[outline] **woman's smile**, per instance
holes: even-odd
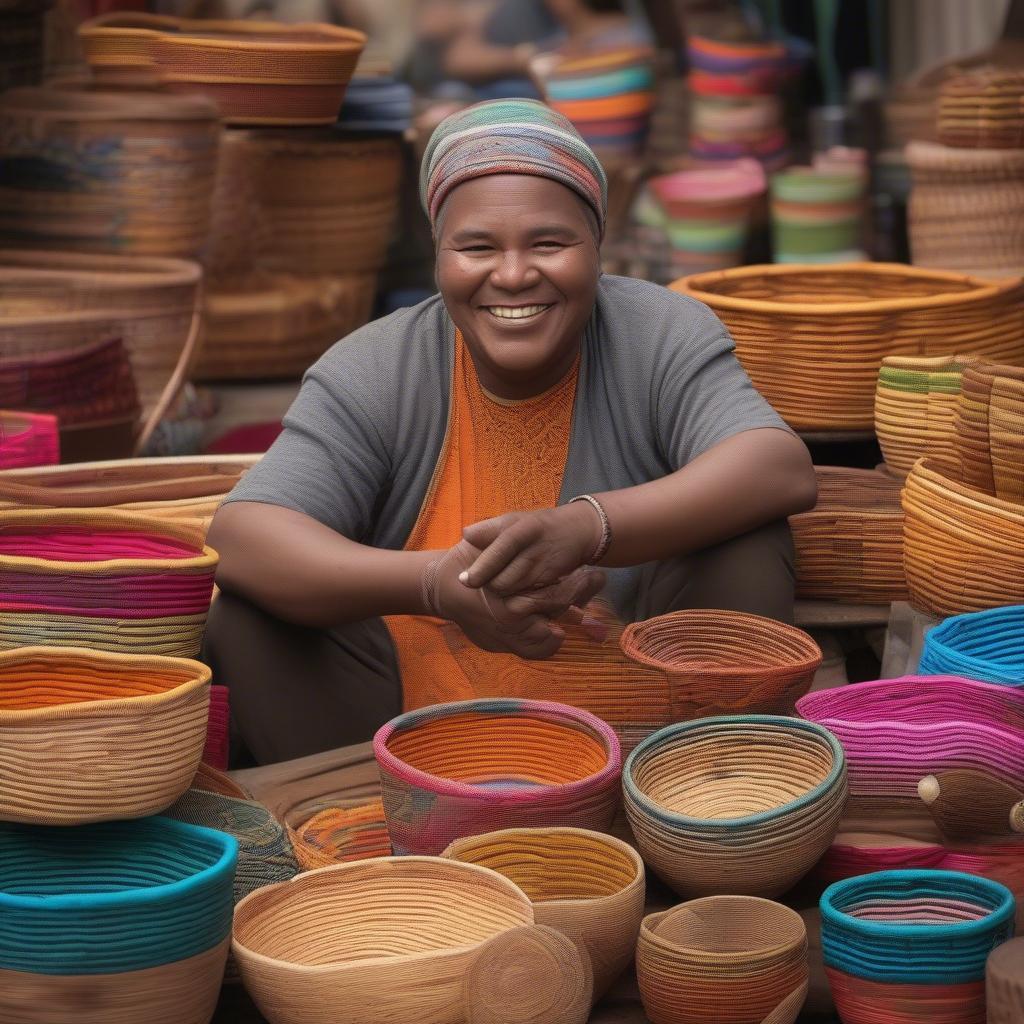
[[[496,319],[506,323],[519,322],[534,322],[544,313],[553,307],[553,303],[543,304],[519,305],[492,305],[480,307],[486,312]]]

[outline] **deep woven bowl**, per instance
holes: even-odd
[[[771,901],[749,896],[712,896],[688,902],[644,918],[637,947],[637,977],[645,1012],[654,1024],[706,1024],[710,1021],[728,1021],[732,1024],[759,1024],[786,999],[789,1014],[772,1017],[773,1024],[793,1024],[802,1006],[808,978],[807,934],[803,921],[795,911]]]
[[[440,854],[454,839],[493,831],[498,827],[526,827],[567,825],[604,831],[609,829],[618,801],[621,754],[618,739],[610,726],[584,710],[552,702],[511,699],[483,699],[428,707],[399,716],[376,732],[373,749],[380,770],[383,804],[395,853]]]
[[[211,671],[199,662],[176,658],[132,656],[67,647],[21,647],[0,653],[0,747],[3,751],[4,783],[0,790],[0,820],[42,825],[77,825],[91,822],[144,817],[164,810],[187,790],[198,767],[206,739]]]
[[[231,928],[232,884],[237,847],[233,837],[158,817],[128,822],[110,822],[66,831],[0,823],[0,982],[5,1014],[10,1021],[101,1024],[151,1020],[160,1024],[194,1024],[211,1018],[219,994]]]
[[[535,922],[553,927],[571,938],[590,960],[594,979],[593,999],[599,999],[632,961],[643,915],[646,889],[643,860],[631,846],[615,837],[577,828],[552,827],[548,828],[507,829],[457,840],[443,852],[446,858],[487,867],[507,877],[522,889],[533,903]]]
[[[761,616],[733,611],[696,609],[670,613],[626,626],[619,642],[624,653],[636,663],[664,672],[669,683],[672,716],[677,720],[743,712],[789,713],[796,699],[808,690],[823,656],[815,641],[801,630]]]
[[[956,674],[973,679],[1016,687],[1024,687],[1024,605],[1016,605],[950,617],[926,633],[918,671],[926,676]]]
[[[839,741],[823,727],[796,719],[768,716],[733,716],[682,723],[662,729],[644,741],[630,754],[623,771],[625,808],[644,861],[682,896],[733,894],[773,896],[784,892],[805,874],[832,843],[847,799],[846,759]]]

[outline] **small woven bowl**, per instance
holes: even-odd
[[[428,707],[399,716],[379,729],[374,739],[374,752],[380,771],[384,809],[395,853],[439,854],[457,838],[494,831],[498,827],[529,827],[564,825],[607,831],[617,808],[621,758],[619,742],[611,727],[588,712],[561,703],[512,699],[483,699]]]
[[[40,825],[79,825],[92,822],[143,817],[162,811],[186,792],[199,765],[206,737],[211,672],[201,663],[184,659],[122,655],[76,648],[25,647],[0,653],[0,747],[3,751],[4,782],[0,790],[0,820]]]
[[[636,746],[622,771],[626,811],[644,861],[682,896],[730,894],[774,896],[784,892],[799,880],[832,844],[847,800],[846,761],[840,742],[823,727],[795,719],[767,716],[733,716],[682,723],[664,728]]]
[[[117,1024],[144,1021],[154,1024],[194,1024],[211,1019],[218,998],[228,950],[232,911],[232,883],[238,846],[233,838],[222,833],[156,817],[135,821],[106,823],[62,831],[0,822],[0,985],[3,1019],[21,1024]]]
[[[980,612],[958,615],[946,619],[926,634],[918,671],[923,675],[938,675],[955,674],[978,680],[1015,687],[1024,687],[1024,605],[1012,605]]]
[[[630,845],[614,837],[576,828],[554,827],[546,828],[507,829],[454,841],[442,854],[446,858],[490,868],[515,882],[533,902],[535,922],[552,927],[570,937],[590,960],[594,978],[594,1000],[600,998],[629,965],[633,957],[645,903],[645,870],[641,858]]]
[[[626,626],[619,643],[626,656],[639,664],[665,672],[669,682],[673,716],[677,720],[746,712],[789,714],[797,698],[807,692],[823,657],[816,642],[802,630],[753,614],[721,610],[686,610],[659,616]]]
[[[645,1012],[654,1024],[707,1024],[711,1021],[727,1021],[731,1024],[761,1024],[767,1018],[774,1024],[793,1024],[803,1004],[809,978],[807,932],[800,914],[780,904],[750,896],[714,896],[695,900],[644,918],[637,947],[637,977]]]

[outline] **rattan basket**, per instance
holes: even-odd
[[[444,852],[444,857],[489,868],[507,877],[522,889],[533,903],[535,922],[552,927],[571,938],[588,958],[593,974],[593,999],[597,1001],[632,962],[645,903],[645,873],[642,859],[631,846],[619,839],[591,831],[565,827],[507,829],[454,841]]]
[[[0,469],[4,470],[22,467],[35,467],[56,464],[60,459],[58,424],[56,417],[46,414],[35,414],[0,410]]]
[[[626,811],[644,862],[683,896],[730,894],[774,896],[784,892],[799,880],[832,844],[847,800],[845,755],[837,739],[820,726],[794,719],[769,716],[733,716],[707,719],[666,727],[641,743],[628,758],[622,775]]]
[[[997,498],[959,482],[959,468],[937,460],[921,459],[910,472],[903,489],[905,570],[912,604],[918,608],[942,617],[1024,602],[1024,506]]]
[[[937,114],[937,132],[939,141],[947,146],[960,147],[1018,149],[1024,148],[1024,73],[1016,70],[979,69],[964,75],[952,77],[942,84],[939,96]]]
[[[377,731],[373,749],[380,771],[383,803],[395,853],[438,854],[457,838],[490,832],[499,827],[568,825],[607,831],[618,803],[621,756],[618,739],[610,726],[588,712],[562,704],[509,698],[474,700],[428,707],[399,716]]]
[[[975,679],[1015,687],[1024,687],[1024,605],[1014,605],[948,618],[926,633],[918,671],[924,675],[944,675],[953,673]]]
[[[754,614],[721,610],[693,609],[666,614],[626,626],[619,643],[626,656],[639,664],[663,672],[669,683],[672,719],[679,720],[739,712],[790,713],[797,698],[808,690],[823,656],[815,641],[800,629]]]
[[[839,467],[815,467],[818,487],[818,500],[814,509],[789,518],[796,555],[796,595],[802,599],[847,602],[862,605],[887,604],[892,601],[906,600],[908,595],[903,567],[903,514],[900,502],[901,483],[885,472]]]
[[[858,263],[827,266],[800,265],[752,266],[682,278],[670,287],[706,303],[721,317],[735,339],[737,355],[756,386],[793,428],[807,430],[872,430],[875,384],[883,357],[894,355],[976,355],[1008,363],[1024,361],[1024,318],[1021,314],[1024,285],[1019,278],[988,282],[958,274],[887,263]]]
[[[795,911],[771,901],[749,896],[722,895],[694,900],[644,918],[637,947],[637,977],[645,1012],[654,1024],[706,1024],[710,1021],[728,1021],[732,1024],[793,1024],[803,1006],[809,978],[807,933],[802,919]]]

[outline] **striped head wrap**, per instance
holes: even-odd
[[[593,210],[602,234],[607,204],[607,180],[600,162],[569,120],[540,101],[527,99],[506,99],[479,103],[449,116],[437,126],[427,145],[420,171],[420,196],[432,225],[436,225],[438,213],[447,197],[456,186],[471,179],[491,174],[526,174],[552,179],[575,191]]]

